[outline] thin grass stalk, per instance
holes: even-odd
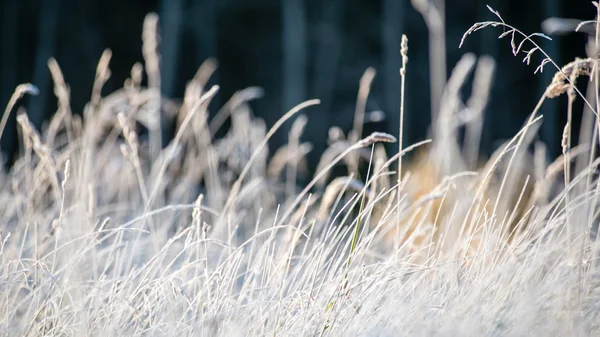
[[[288,137],[288,143],[289,149],[292,153],[296,153],[300,152],[300,138],[308,121],[307,116],[303,114],[298,116],[292,125]],[[298,159],[294,158],[286,165],[287,169],[286,174],[287,172],[286,196],[289,200],[295,192],[296,188],[297,178],[298,164],[297,166]]]
[[[431,125],[437,125],[440,112],[441,102],[444,89],[447,80],[446,69],[446,45],[445,36],[446,32],[445,25],[445,0],[434,1],[426,0],[411,0],[413,6],[423,17],[427,25],[429,36],[429,67],[430,81]]]
[[[288,209],[282,216],[278,223],[280,224],[287,219],[293,210],[300,201],[308,192],[320,179],[324,175],[335,165],[350,152],[373,144],[377,142],[385,142],[392,143],[396,141],[396,138],[388,134],[376,132],[349,147],[335,158],[313,178],[297,196],[288,208]]]
[[[349,135],[348,139],[350,143],[355,143],[359,141],[362,136],[363,125],[365,120],[366,108],[368,98],[372,82],[376,74],[375,68],[369,67],[365,71],[359,82],[359,89],[356,101],[355,111],[353,123],[353,127]],[[351,173],[358,174],[359,157],[357,157],[352,159],[352,165],[350,165]]]
[[[223,208],[221,217],[218,222],[219,223],[223,220],[223,216],[228,212],[230,207],[232,207],[235,201],[243,180],[248,172],[255,159],[268,141],[283,124],[290,118],[303,109],[307,107],[320,104],[320,100],[316,99],[309,100],[302,103],[293,108],[289,111],[276,122],[265,136],[254,152],[237,179],[232,186],[227,200]]]
[[[406,71],[407,67],[408,59],[408,38],[403,33],[402,37],[401,46],[400,52],[402,60],[402,66],[400,70],[401,81],[400,104],[399,138],[398,139],[399,144],[398,149],[398,155],[402,152],[403,148],[404,114],[405,90]],[[402,175],[402,156],[398,156],[397,181],[397,203],[396,207],[397,217],[397,222],[396,226],[399,227],[400,225],[400,203]]]
[[[39,94],[39,89],[33,85],[29,83],[25,83],[17,86],[8,103],[4,111],[2,118],[0,122],[0,140],[1,138],[11,112],[18,101],[20,99],[26,94],[35,95]]]
[[[525,137],[530,126],[533,122],[537,113],[541,107],[546,98],[546,94],[540,98],[540,99],[535,107],[521,133],[517,143],[516,148],[512,155],[510,159],[504,176],[493,208],[492,215],[497,215],[497,208],[500,201],[505,188],[510,171],[517,154],[521,152],[521,146]]]
[[[565,187],[570,186],[571,174],[570,148],[571,146],[571,130],[573,105],[576,98],[576,94],[574,90],[570,89],[567,92],[568,103],[567,108],[567,122],[565,126],[561,143],[562,147],[562,151],[565,159],[564,164],[564,179]],[[573,246],[575,244],[573,234],[575,229],[572,227],[570,203],[571,199],[571,194],[567,188],[565,198],[566,226],[570,257],[575,260],[576,256]],[[572,87],[576,86],[575,78],[577,71],[577,65],[570,78]],[[576,298],[576,302],[580,302],[579,293]]]
[[[600,7],[596,1],[597,16],[596,14],[596,29],[594,39],[594,43],[592,48],[593,54],[592,56],[595,62],[594,71],[592,75],[594,87],[595,88],[596,112],[600,111],[600,61],[599,57],[600,53]],[[594,225],[594,218],[597,206],[598,194],[600,191],[600,179],[598,179],[594,190],[595,192],[591,204],[587,225],[590,231]],[[600,227],[597,227],[596,233],[594,238],[594,242],[591,249],[592,256],[596,256],[600,250]],[[595,129],[598,142],[600,143],[600,119],[597,114],[595,115],[596,125]],[[597,270],[596,264],[592,264],[590,275]],[[596,146],[595,139],[592,139],[591,148],[595,150]],[[588,289],[585,290],[586,294],[590,292],[591,290],[588,285]],[[593,167],[590,163],[590,175]],[[592,162],[593,158],[592,156],[589,161]]]
[[[147,118],[150,134],[150,162],[152,163],[157,159],[162,146],[161,123],[161,86],[160,59],[158,51],[159,45],[159,19],[157,13],[150,13],[144,18],[142,41],[143,39],[143,45],[142,49],[145,62],[145,67],[148,78],[148,87],[152,92],[153,96],[149,104],[149,112]]]
[[[483,126],[483,117],[484,111],[488,103],[495,72],[495,62],[491,57],[483,56],[479,58],[473,83],[473,87],[471,96],[467,102],[467,106],[472,112],[472,121],[468,123],[465,131],[464,152],[465,159],[468,169],[472,170],[476,169]]]

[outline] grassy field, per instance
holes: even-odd
[[[429,140],[408,145],[388,134],[377,132],[361,138],[365,104],[375,72],[370,68],[360,81],[354,128],[346,135],[334,128],[315,174],[307,185],[297,186],[298,177],[307,174],[305,158],[312,144],[300,140],[314,100],[304,102],[288,112],[270,129],[254,116],[247,102],[263,95],[258,87],[239,91],[209,121],[207,107],[219,88],[205,86],[216,66],[210,59],[189,82],[182,105],[161,99],[156,46],[156,16],[148,15],[144,30],[144,66],[136,64],[122,90],[103,97],[100,90],[110,75],[110,50],[101,55],[91,100],[80,118],[70,110],[68,87],[55,60],[49,61],[59,105],[55,117],[38,133],[22,110],[17,113],[22,150],[14,167],[0,179],[0,336],[560,336],[600,336],[600,280],[597,232],[598,194],[597,119],[589,139],[571,140],[572,102],[585,98],[588,115],[598,112],[597,90],[582,95],[571,83],[593,79],[589,87],[598,87],[596,60],[586,57],[562,67],[553,63],[534,42],[545,37],[525,35],[511,27],[492,11],[494,21],[476,24],[464,37],[481,29],[497,29],[519,58],[542,54],[544,70],[557,72],[537,107],[522,107],[532,111],[522,130],[484,161],[479,154],[483,115],[495,67],[493,59],[466,54],[449,75]],[[548,163],[544,145],[534,140],[543,118],[537,112],[545,100],[565,94],[569,97],[562,155]],[[165,149],[161,149],[158,110],[177,119],[176,136]],[[269,154],[266,143],[286,120],[293,120],[287,145]],[[410,71],[410,42],[404,37],[400,50],[403,101],[405,71]],[[18,87],[6,110],[2,124],[21,96],[36,93],[36,88],[27,84]],[[468,100],[462,101],[459,92],[474,71],[473,90]],[[229,117],[233,126],[223,139],[212,137]],[[347,176],[331,176],[332,167],[346,168]],[[396,151],[386,151],[385,143],[395,143]],[[458,130],[464,130],[465,142],[458,142]],[[147,76],[149,87],[141,87],[142,77]],[[136,132],[140,123],[147,132]]]

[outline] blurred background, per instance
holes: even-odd
[[[199,65],[211,56],[218,61],[219,67],[210,83],[221,85],[221,90],[213,103],[215,112],[235,91],[250,86],[261,86],[265,92],[264,98],[251,102],[254,113],[265,120],[269,127],[290,108],[306,99],[319,98],[323,104],[306,111],[309,120],[305,137],[316,146],[308,159],[312,168],[325,147],[329,126],[338,125],[346,132],[351,129],[360,78],[369,66],[377,71],[366,111],[381,111],[380,118],[365,126],[365,134],[375,130],[398,134],[400,90],[400,44],[402,33],[409,37],[409,59],[407,75],[405,145],[426,138],[431,119],[429,50],[429,33],[426,21],[410,0],[54,0],[3,0],[0,8],[0,105],[5,106],[18,83],[31,82],[40,89],[40,95],[28,97],[20,102],[38,128],[57,110],[47,60],[55,56],[69,86],[74,113],[80,113],[90,97],[97,63],[104,49],[110,48],[113,54],[110,66],[112,76],[102,92],[107,94],[121,88],[134,63],[142,61],[142,29],[144,17],[150,12],[159,13],[162,90],[165,97],[181,99],[187,81],[193,77]],[[589,20],[595,18],[595,8],[588,0],[489,0],[485,2],[461,0],[430,0],[441,11],[445,29],[447,66],[440,73],[447,77],[462,54],[491,55],[497,63],[491,99],[486,109],[481,151],[488,154],[500,140],[512,137],[521,127],[555,72],[549,64],[541,74],[533,72],[541,60],[539,53],[533,57],[531,65],[522,64],[523,56],[512,56],[509,39],[498,40],[500,28],[487,28],[470,35],[460,50],[459,43],[462,36],[475,22],[496,19],[484,5],[489,5],[500,12],[506,22],[527,33],[542,32],[542,22],[549,17],[565,17]],[[553,41],[538,40],[549,55],[560,65],[585,56],[586,34],[575,33],[562,36],[553,36]],[[565,119],[565,98],[547,102],[542,111],[545,115],[540,137],[547,143],[551,156],[560,153],[560,137]],[[1,148],[10,162],[18,143],[14,111],[1,140]],[[287,140],[285,128],[270,142],[271,150]],[[471,89],[467,86],[464,91],[467,99]],[[581,109],[576,110],[575,118],[580,119]]]

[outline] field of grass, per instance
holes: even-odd
[[[544,145],[534,140],[543,118],[536,113],[545,100],[564,94],[569,96],[568,117],[571,122],[573,100],[586,99],[587,113],[598,111],[597,89],[585,97],[571,83],[593,79],[589,87],[598,88],[596,60],[588,57],[560,67],[546,57],[543,69],[557,74],[535,108],[521,131],[484,161],[478,153],[483,116],[494,71],[493,59],[466,54],[455,67],[445,87],[431,139],[408,145],[383,132],[361,137],[365,102],[375,73],[369,68],[360,82],[354,128],[348,135],[331,132],[329,146],[308,185],[296,186],[297,177],[306,173],[305,158],[312,144],[300,141],[311,108],[318,100],[304,102],[288,112],[270,129],[254,116],[247,102],[263,95],[259,88],[247,88],[236,93],[211,120],[206,107],[219,88],[205,86],[216,65],[207,60],[189,83],[181,106],[161,98],[156,47],[156,16],[149,15],[144,30],[144,65],[136,64],[122,90],[103,97],[100,90],[109,76],[110,50],[103,54],[98,65],[94,90],[82,118],[70,111],[68,87],[55,60],[49,61],[59,105],[55,117],[38,133],[22,110],[17,113],[22,150],[12,170],[0,176],[0,336],[596,336],[600,335],[600,273],[597,260],[600,246],[596,234],[600,183],[597,172],[598,123],[589,139],[573,140],[570,122],[564,127],[563,155],[548,163]],[[541,37],[524,35],[503,22],[498,13],[496,20],[475,25],[464,37],[481,29],[499,29],[517,56],[546,55],[534,43]],[[176,136],[165,149],[160,149],[159,109],[177,119]],[[286,120],[293,120],[288,144],[269,155],[266,143]],[[18,99],[37,90],[27,84],[18,87],[6,110],[1,127]],[[400,76],[410,70],[410,42],[404,37],[399,55],[404,60]],[[474,71],[474,89],[469,100],[462,101],[459,91]],[[223,139],[212,137],[228,117],[233,125]],[[346,176],[331,176],[333,166],[347,168]],[[390,154],[383,145],[392,141],[398,146]],[[464,130],[465,142],[458,142],[458,130]],[[136,123],[142,124],[148,132],[137,133]],[[148,88],[140,85],[143,75],[148,77]],[[401,159],[410,152],[412,160]]]

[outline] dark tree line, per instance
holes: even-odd
[[[147,12],[157,12],[160,18],[161,90],[166,97],[181,98],[187,80],[193,76],[198,66],[210,56],[218,60],[219,68],[212,82],[220,84],[221,90],[214,104],[220,105],[237,90],[250,86],[259,86],[265,89],[265,97],[252,103],[255,113],[271,125],[289,108],[305,99],[320,98],[323,103],[310,111],[306,136],[316,145],[311,159],[313,166],[324,145],[329,126],[338,125],[347,131],[351,126],[360,77],[369,66],[377,71],[367,109],[384,111],[386,119],[366,127],[396,134],[398,127],[400,43],[402,33],[409,37],[405,145],[424,138],[432,117],[431,107],[438,108],[439,83],[445,79],[461,56],[467,52],[492,56],[498,63],[490,103],[487,109],[482,142],[483,152],[489,152],[497,140],[510,137],[519,129],[553,75],[553,70],[534,75],[537,59],[528,67],[512,54],[507,40],[497,40],[500,30],[486,29],[469,37],[462,49],[457,49],[463,33],[475,22],[494,19],[483,3],[464,0],[428,0],[440,11],[443,27],[438,27],[424,18],[411,0],[158,0],[87,0],[4,0],[1,5],[0,28],[0,105],[5,105],[17,84],[29,81],[40,88],[40,95],[26,98],[23,103],[35,125],[39,127],[57,109],[47,62],[50,57],[56,58],[70,87],[73,111],[80,112],[90,96],[97,61],[105,48],[112,49],[111,78],[104,92],[109,93],[121,87],[134,63],[142,60],[142,23]],[[541,31],[541,21],[556,16],[594,19],[594,8],[587,1],[547,0],[489,0],[489,4],[501,13],[506,21],[526,32]],[[541,136],[555,155],[559,150],[564,114],[564,101],[556,100],[542,108],[545,115]],[[584,34],[570,34],[542,44],[557,63],[562,64],[584,55]],[[1,143],[4,153],[15,152],[17,138],[13,113]],[[272,146],[286,141],[286,132],[280,132]],[[444,63],[436,63],[430,72],[430,55]]]

